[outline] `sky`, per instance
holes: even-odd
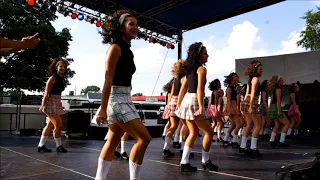
[[[303,48],[296,46],[296,42],[300,37],[300,31],[305,27],[305,21],[300,18],[306,12],[320,6],[320,1],[294,0],[289,0],[284,2],[228,19],[184,33],[182,58],[185,59],[188,46],[195,42],[199,41],[203,42],[207,49],[209,56],[207,64],[207,81],[205,94],[209,95],[208,83],[216,78],[223,82],[224,76],[235,70],[235,59],[293,53],[305,51]],[[65,27],[71,29],[71,33],[73,40],[70,44],[69,53],[69,57],[74,58],[74,62],[69,67],[77,73],[70,81],[71,83],[62,94],[65,95],[72,91],[76,90],[76,94],[79,95],[82,88],[92,85],[103,87],[104,79],[104,67],[105,55],[109,45],[102,44],[102,38],[98,32],[96,26],[84,21],[73,20],[69,17],[65,17],[59,13],[59,19],[53,22],[53,26],[59,31]],[[172,77],[171,72],[171,68],[177,59],[177,48],[170,50],[158,44],[153,44],[143,40],[133,40],[131,48],[134,54],[134,59],[137,69],[132,81],[132,93],[140,92],[147,96],[154,95],[160,95],[163,85],[167,83]],[[156,82],[163,60],[165,63],[157,83]]]

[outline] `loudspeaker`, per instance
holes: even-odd
[[[278,171],[275,173],[277,180],[319,180],[320,178],[320,153],[316,153],[313,161],[301,164],[292,165],[284,168],[279,171]]]

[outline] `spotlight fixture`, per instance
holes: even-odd
[[[73,12],[71,15],[72,20],[73,19],[76,19],[77,17],[77,13]]]
[[[84,15],[81,13],[79,13],[77,17],[78,19],[78,20],[82,21],[84,19]]]
[[[30,7],[31,5],[31,7],[35,6],[36,2],[35,4],[35,0],[28,0],[27,2]]]
[[[42,5],[42,9],[48,9],[49,5],[48,7],[48,4],[44,2]]]
[[[101,21],[97,21],[96,23],[96,27],[100,27],[102,25]]]

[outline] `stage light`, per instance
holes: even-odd
[[[164,46],[166,46],[166,42],[162,42],[162,46],[166,47]]]
[[[35,4],[35,0],[28,0],[28,2],[27,2],[29,6],[34,6]]]
[[[93,17],[90,22],[91,24],[95,23],[95,19]]]
[[[151,38],[149,38],[149,43],[153,42],[153,39]]]
[[[64,13],[64,15],[65,17],[69,15],[71,12],[72,11],[66,10]]]
[[[71,16],[72,19],[76,19],[77,18],[77,14],[76,13],[72,13]]]
[[[85,19],[85,21],[90,22],[91,21],[91,17],[90,16],[86,16]]]
[[[48,8],[48,4],[47,3],[43,3],[42,6],[43,9],[47,9]]]
[[[55,5],[51,5],[49,9],[53,12],[56,12],[57,11],[57,7]]]
[[[96,27],[100,27],[101,25],[101,21],[97,21],[96,23]]]
[[[78,20],[82,21],[84,18],[84,16],[81,12],[79,15],[78,13],[78,17],[77,15]]]
[[[154,43],[157,43],[157,40],[154,38],[152,42],[152,43],[156,44]]]
[[[171,48],[172,49],[176,48],[175,47],[172,43]]]
[[[168,49],[171,48],[171,44],[167,44],[167,47]]]

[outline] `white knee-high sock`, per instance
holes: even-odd
[[[167,132],[167,129],[165,125],[164,130],[162,136],[165,136]]]
[[[208,161],[209,159],[209,152],[207,152],[203,150],[202,151],[202,163],[204,163]]]
[[[40,139],[40,143],[39,141],[38,147],[40,147],[44,146],[48,138],[48,136],[44,136],[42,135]]]
[[[248,137],[242,136],[241,141],[240,149],[241,148],[246,148]]]
[[[180,150],[183,150],[184,148],[185,141],[181,141],[181,146]]]
[[[189,156],[191,152],[192,148],[187,146],[184,146],[183,152],[180,164],[188,164],[189,162]]]
[[[287,131],[287,135],[291,135],[292,129],[293,128],[289,128]]]
[[[251,140],[251,145],[250,149],[254,149],[253,150],[257,149],[257,144],[258,138],[256,138],[252,137]]]
[[[102,159],[99,157],[97,170],[95,180],[106,180],[108,172],[110,168],[112,161],[106,161]]]
[[[58,147],[62,145],[61,138],[61,137],[58,138],[54,137],[55,143],[56,143],[56,147]]]
[[[281,133],[280,139],[280,143],[284,143],[285,139],[287,134],[285,133]]]
[[[182,143],[183,139],[181,135],[179,137],[179,143]]]
[[[275,141],[276,133],[273,132],[271,133],[270,142],[274,142]]]
[[[238,137],[239,136],[235,135],[234,134],[232,142],[238,142]]]
[[[294,135],[298,135],[299,131],[299,129],[294,129]]]
[[[228,132],[226,132],[223,140],[226,141],[228,141],[228,139],[230,135]]]
[[[120,153],[122,154],[123,153],[127,151],[125,151],[126,147],[126,141],[121,141],[121,149]]]
[[[221,132],[218,128],[217,133],[217,138],[220,139],[221,137]]]
[[[162,149],[166,150],[169,150],[172,142],[172,138],[168,136],[166,136],[165,139],[164,148]]]
[[[139,165],[133,162],[129,159],[129,164],[130,176],[130,180],[140,180],[140,169],[141,165]]]

